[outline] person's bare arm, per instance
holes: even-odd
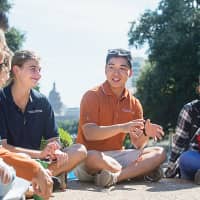
[[[12,152],[20,153],[24,153],[28,155],[32,158],[41,158],[40,153],[41,155],[41,151],[37,150],[28,149],[19,147],[16,147],[12,145],[8,144],[6,139],[3,139],[2,142],[2,146],[8,150]]]
[[[130,133],[129,133],[131,141],[131,142],[136,149],[140,149],[144,148],[147,144],[149,140],[149,137],[144,135],[143,132],[143,130],[136,130],[136,132]]]
[[[130,133],[131,142],[137,149],[144,148],[148,142],[150,137],[154,139],[155,140],[159,139],[160,141],[164,135],[164,133],[162,127],[160,125],[151,123],[149,119],[147,121],[146,119],[144,130],[136,129],[134,132]]]
[[[33,177],[32,182],[33,187],[34,191],[34,193],[35,193],[44,198],[45,199],[49,199],[52,193],[53,186],[53,182],[50,175],[47,170],[46,170],[42,167],[40,167],[35,177]]]
[[[52,155],[52,151],[54,154],[54,152],[56,150],[52,149],[51,145],[47,145],[44,149],[45,150],[40,151],[40,150],[27,149],[27,148],[18,147],[8,144],[6,139],[3,139],[2,142],[3,147],[12,152],[20,153],[24,153],[30,156],[31,158],[35,158],[44,159]],[[48,142],[51,143],[55,142],[57,144],[57,148],[60,148],[58,141],[58,139],[56,138],[51,138],[53,139],[49,139]]]
[[[144,125],[144,120],[142,119],[138,119],[126,123],[118,124],[107,126],[99,126],[94,123],[89,123],[85,124],[82,126],[84,135],[87,140],[103,140],[109,138],[118,134],[122,132],[124,133],[128,133],[133,131],[135,128],[142,129],[143,129]]]
[[[147,121],[146,119],[144,130],[136,129],[134,132],[130,133],[130,136],[132,144],[137,148],[144,148],[144,147],[148,142],[150,137],[154,139],[154,140],[161,139],[164,135],[164,133],[162,127],[159,125],[151,123],[149,119]]]
[[[155,140],[161,140],[164,135],[164,133],[163,129],[160,125],[152,123],[151,123],[149,119],[147,119],[145,123],[145,134],[150,137],[154,139]]]

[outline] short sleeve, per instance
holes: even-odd
[[[95,123],[97,124],[99,120],[98,118],[99,106],[98,96],[93,92],[92,91],[88,91],[83,97],[81,101],[80,110],[80,120],[82,124],[82,125],[88,123]]]

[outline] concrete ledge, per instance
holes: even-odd
[[[131,181],[124,182],[108,189],[103,189],[99,187],[94,186],[93,184],[76,181],[72,181],[68,182],[68,188],[65,192],[61,192],[53,193],[53,197],[50,199],[63,200],[69,199],[72,200],[130,200],[172,200],[200,200],[200,187],[192,182],[184,180],[178,179],[163,179],[156,183],[149,183],[142,181],[135,182]]]

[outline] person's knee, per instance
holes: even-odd
[[[76,152],[77,151],[81,159],[85,159],[87,156],[87,150],[85,146],[81,144],[74,144],[74,148]]]
[[[160,163],[163,163],[166,159],[166,153],[163,147],[154,147],[154,150],[153,148],[155,155]]]
[[[94,162],[97,160],[103,160],[103,156],[104,156],[103,152],[98,151],[94,150],[90,150],[87,155],[87,160]]]
[[[190,168],[190,162],[191,164],[189,157],[190,157],[189,152],[183,152],[180,157],[179,162],[180,168],[182,169],[186,168],[184,169],[189,168]]]
[[[196,171],[195,167],[193,166],[195,166],[193,160],[191,158],[191,153],[186,151],[187,152],[183,152],[180,157],[179,160],[179,165],[180,169],[181,177],[187,179],[193,179],[194,175]]]
[[[88,152],[87,157],[85,161],[86,168],[90,171],[94,171],[93,170],[95,171],[100,169],[101,167],[101,166],[103,159],[103,153],[95,150],[91,150],[89,151]]]

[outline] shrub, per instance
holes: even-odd
[[[69,146],[73,144],[73,141],[71,135],[66,131],[62,128],[58,128],[59,135],[61,143],[63,146],[64,147],[65,147]],[[41,141],[40,149],[44,149],[45,145],[46,147],[47,142],[43,137]]]
[[[65,147],[69,146],[73,144],[73,141],[71,135],[66,131],[62,128],[59,128],[58,130],[59,132],[60,140],[64,147]]]

